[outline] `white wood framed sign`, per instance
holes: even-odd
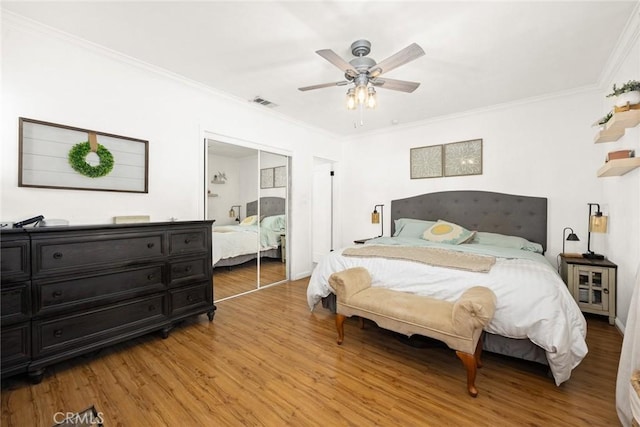
[[[19,118],[19,168],[18,186],[29,187],[86,190],[148,193],[148,141],[30,119]]]

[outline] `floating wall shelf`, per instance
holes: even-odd
[[[625,133],[625,129],[637,126],[640,122],[640,105],[633,105],[628,111],[618,112],[614,113],[611,118],[597,134],[594,140],[595,143],[610,142],[620,139]]]
[[[636,168],[640,167],[640,157],[633,157],[631,158],[617,159],[611,160],[608,162],[598,170],[597,176],[600,177],[621,176]]]

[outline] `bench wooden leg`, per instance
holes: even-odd
[[[336,315],[335,321],[338,334],[337,344],[342,344],[344,337],[344,322],[346,318],[347,317],[343,315],[338,313]]]
[[[460,358],[466,369],[467,373],[467,386],[469,394],[473,397],[475,397],[478,395],[478,391],[475,386],[475,382],[477,367],[478,362],[475,355],[459,351],[456,351],[456,355]]]

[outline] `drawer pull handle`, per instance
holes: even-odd
[[[189,302],[193,302],[194,301],[194,297],[192,295],[188,295],[187,297],[187,301]]]
[[[54,291],[52,295],[55,298],[61,297],[62,295],[62,291]]]
[[[152,248],[156,245],[153,243],[148,243],[147,246],[150,250]]]
[[[54,337],[58,338],[61,337],[63,332],[62,329],[58,329],[54,331]]]
[[[153,274],[149,274],[147,277],[148,280],[150,280],[154,279],[155,275]]]
[[[187,272],[191,272],[192,270],[192,266],[190,265],[186,267],[185,267],[184,271]]]
[[[151,305],[148,307],[148,311],[152,312],[153,311],[154,311],[156,307],[154,306],[156,305]]]
[[[63,254],[59,252],[55,252],[53,255],[53,258],[56,259],[61,259],[63,256]]]
[[[186,238],[184,241],[185,244],[188,244],[192,241],[188,238]]]

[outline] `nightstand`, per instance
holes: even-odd
[[[566,257],[561,254],[561,275],[563,280],[567,285],[582,312],[608,316],[610,325],[614,325],[616,310],[616,287],[617,265],[608,260],[601,260],[572,257]]]

